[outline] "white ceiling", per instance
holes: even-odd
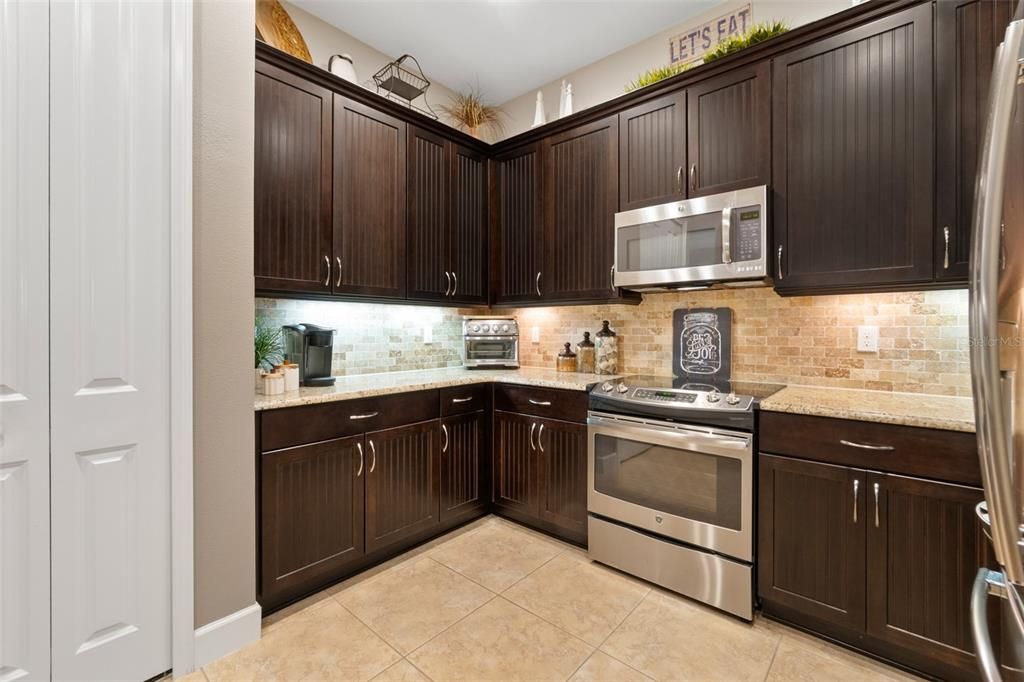
[[[489,104],[501,104],[720,4],[720,0],[635,0],[631,1],[499,0],[452,1],[448,0],[291,0],[291,2],[393,58],[408,52],[418,59],[428,77],[456,90],[478,89]]]

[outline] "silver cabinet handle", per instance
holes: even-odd
[[[470,397],[460,398],[452,398],[451,401],[454,404],[459,404],[469,402],[474,399],[471,395]]]
[[[684,194],[683,177],[684,168],[682,165],[678,167],[676,176],[677,194]]]
[[[859,480],[855,479],[853,482],[853,522],[856,524],[858,521],[858,504],[859,484]]]
[[[552,403],[549,401],[539,401],[531,398],[527,400],[530,404],[540,406],[551,406]]]
[[[375,469],[376,459],[376,452],[375,445],[372,439],[368,441],[371,451],[371,464],[369,469],[369,473],[373,473]]]
[[[610,288],[613,293],[617,292],[614,282],[615,267],[613,264],[610,269]]]
[[[530,432],[530,444],[531,450],[536,450],[536,447],[534,443],[534,432],[536,428],[536,423],[532,421]]]
[[[444,273],[446,280],[446,289],[444,294],[446,297],[450,295],[451,285],[451,281],[450,274],[447,270]]]
[[[445,424],[442,424],[441,426],[444,439],[444,444],[442,448],[442,453],[447,452],[448,447],[449,443],[449,438],[447,429]]]
[[[324,255],[324,259],[326,263],[327,267],[327,274],[324,283],[325,286],[330,286],[331,282],[331,268],[332,270],[330,258],[326,255]]]
[[[878,445],[861,443],[845,440],[839,440],[840,444],[851,447],[868,450],[877,451],[893,451],[896,447],[889,445]]]
[[[944,252],[943,269],[949,269],[949,251],[950,229],[948,226],[944,226],[943,230],[944,240]]]
[[[538,296],[542,296],[540,285],[541,276],[542,272],[537,272],[535,284],[536,291]]]
[[[695,191],[696,187],[696,163],[692,163],[690,167],[690,189]]]
[[[337,269],[335,281],[335,286],[340,288],[342,277],[342,265],[340,257],[336,256]]]
[[[453,288],[451,294],[453,296],[457,295],[458,283],[457,275],[453,270],[451,274],[453,281]]]
[[[777,271],[778,279],[780,280],[784,279],[782,264],[783,250],[783,245],[779,245],[777,249]]]
[[[543,422],[540,426],[537,437],[537,444],[539,448],[540,452],[544,452],[542,441],[542,437],[544,429],[544,425]]]
[[[355,477],[359,477],[362,474],[364,465],[364,454],[362,444],[361,442],[357,443],[357,447],[359,455],[359,464],[357,472]]]
[[[350,415],[350,420],[362,420],[371,418],[377,416],[380,412],[370,412],[372,413]]]
[[[873,484],[874,500],[874,524],[875,528],[879,528],[879,502],[880,484],[877,482]]]

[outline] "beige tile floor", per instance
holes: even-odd
[[[432,681],[553,680],[624,682],[658,680],[905,680],[911,678],[894,669],[767,620],[759,620],[752,626],[588,560],[582,551],[493,516],[460,529],[264,619],[262,640],[187,677],[188,682],[235,682],[253,680],[311,681],[316,680]]]

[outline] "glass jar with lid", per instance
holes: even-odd
[[[618,359],[617,336],[615,332],[611,330],[609,321],[605,320],[602,324],[602,328],[596,335],[596,374],[608,375],[617,374],[618,370]]]
[[[577,356],[571,349],[571,344],[566,342],[563,349],[559,354],[556,361],[556,367],[559,372],[577,372]]]
[[[578,359],[578,371],[582,373],[594,373],[596,366],[596,348],[594,343],[590,338],[590,332],[584,332],[582,341],[578,343],[576,351]]]

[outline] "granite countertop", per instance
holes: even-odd
[[[464,367],[447,368],[346,376],[337,377],[335,384],[329,387],[304,387],[296,391],[271,396],[256,394],[254,406],[257,411],[429,389],[493,382],[515,384],[539,387],[584,391],[595,383],[613,378],[608,375],[558,372],[554,369],[526,367],[515,370],[468,369]]]
[[[801,414],[965,432],[975,432],[973,402],[971,398],[919,394],[895,393],[881,391],[800,386],[789,386],[760,402],[760,409],[767,411]]]

